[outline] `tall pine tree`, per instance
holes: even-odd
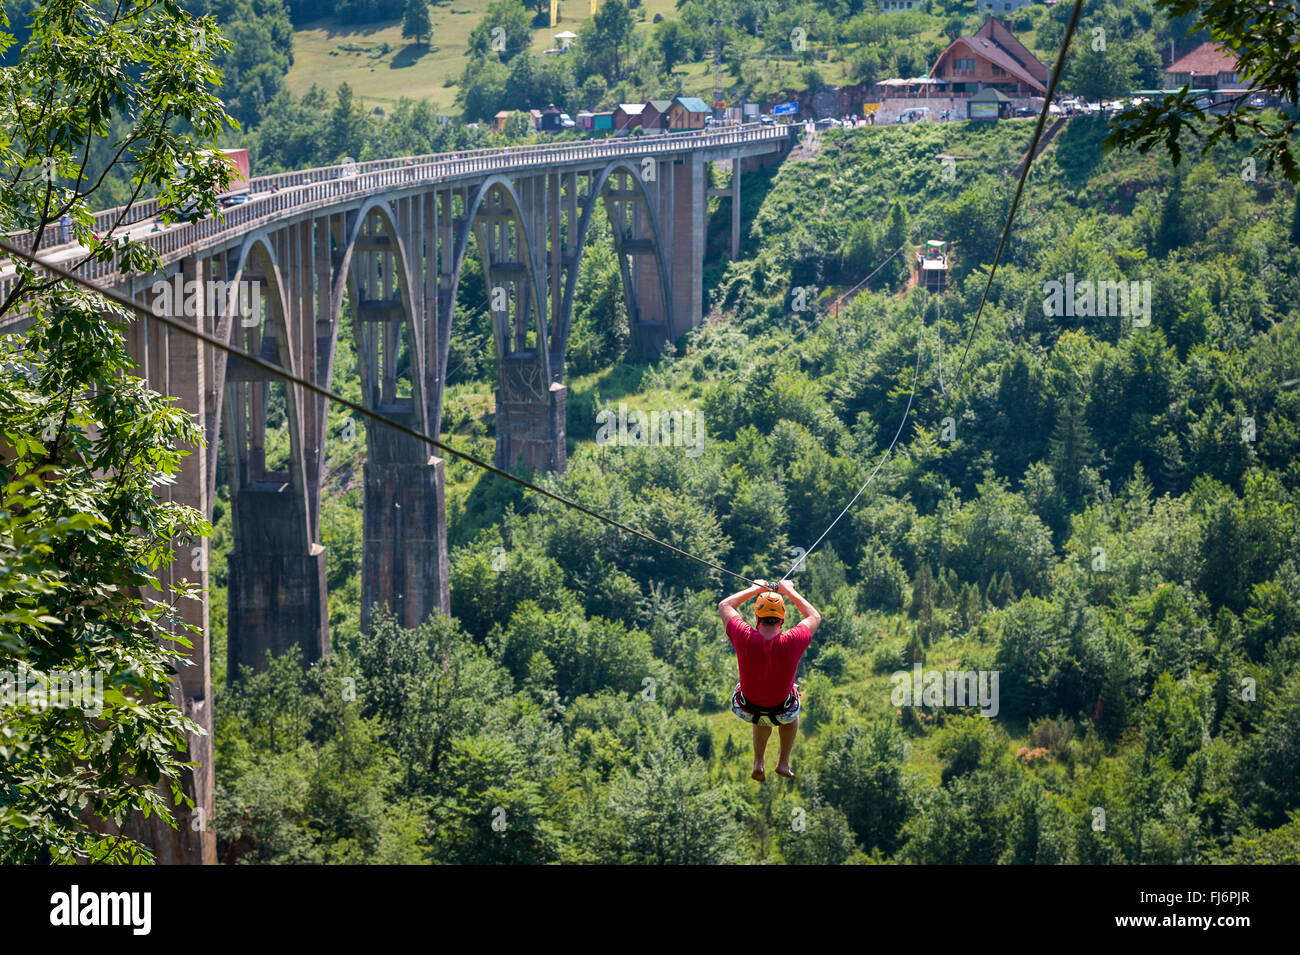
[[[402,38],[414,38],[417,44],[422,43],[425,36],[432,38],[433,28],[429,8],[429,0],[407,0],[403,17],[402,32]]]

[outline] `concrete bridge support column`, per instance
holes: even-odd
[[[369,629],[373,603],[389,607],[402,627],[413,628],[437,612],[450,615],[449,576],[446,539],[444,461],[429,455],[426,444],[386,428],[372,428],[368,430],[368,457],[364,467],[363,555],[361,629]],[[386,416],[416,429],[415,414],[384,410]]]
[[[539,365],[531,355],[505,355],[500,372],[496,402],[496,466],[508,470],[520,462],[536,471],[554,471],[563,473],[566,467],[566,388],[563,384],[546,380]]]
[[[295,520],[295,493],[291,487],[254,487],[240,490],[233,504],[240,527],[236,534],[240,549],[228,555],[228,675],[234,678],[240,665],[259,671],[264,669],[268,650],[277,656],[296,646],[302,647],[304,663],[318,661],[329,648],[325,550],[322,546],[300,540],[301,520]]]
[[[705,254],[707,204],[704,160],[694,153],[685,155],[683,164],[674,166],[673,178],[671,243],[666,247],[673,302],[669,335],[672,340],[699,324],[703,317],[703,265]]]
[[[733,160],[733,173],[731,187],[731,216],[730,257],[733,261],[739,258],[741,242],[741,178],[743,159],[738,153]]]
[[[363,391],[367,405],[392,421],[417,432],[428,432],[426,387],[442,388],[436,378],[431,380],[424,362],[429,335],[437,342],[438,225],[433,201],[399,201],[395,218],[374,212],[363,224],[351,264],[356,297],[354,326]],[[389,608],[400,626],[413,629],[436,613],[450,614],[443,463],[423,441],[381,425],[368,425],[364,480],[361,627],[369,630],[375,605]],[[406,354],[405,368],[399,368],[400,355]]]
[[[673,202],[675,174],[681,168],[674,163],[673,156],[656,163],[654,180],[645,183],[647,208],[639,210],[645,222],[640,234],[653,241],[642,247],[642,254],[635,257],[632,278],[637,314],[631,329],[635,353],[646,358],[658,357],[671,339],[671,303],[659,267],[659,254],[665,256],[666,271],[670,289],[673,279],[671,272],[671,251],[673,243],[674,213]],[[651,227],[650,212],[657,230]]]
[[[230,479],[234,546],[228,557],[228,676],[237,679],[240,666],[264,669],[267,651],[278,655],[298,645],[305,663],[314,662],[329,650],[325,549],[314,540],[303,437],[305,410],[315,402],[270,373],[232,356],[226,362],[226,427],[222,428]],[[295,281],[295,268],[280,271],[266,245],[257,244],[245,260],[239,275],[263,296],[259,316],[249,326],[241,319],[232,323],[232,343],[294,373],[307,363],[299,348],[311,319],[310,294],[305,282]],[[267,456],[267,414],[273,402],[272,389],[282,389],[288,453],[269,470]],[[292,267],[299,263],[286,237],[279,237],[279,260]]]
[[[199,765],[182,773],[183,792],[194,801],[194,809],[174,805],[169,789],[161,794],[177,822],[176,830],[153,815],[147,819],[138,814],[128,819],[122,832],[153,849],[159,864],[216,864],[215,835],[210,827],[214,806],[212,687],[209,664],[210,628],[206,595],[202,600],[179,600],[175,612],[185,623],[198,628],[199,632],[185,634],[194,644],[188,655],[191,666],[181,668],[172,689],[172,702],[204,730],[204,734],[187,734],[187,759]],[[151,388],[178,399],[180,406],[203,423],[207,388],[208,345],[140,317],[129,326],[126,342]],[[159,491],[171,502],[186,504],[205,516],[212,514],[206,478],[210,449],[202,445],[186,449],[191,453],[182,460],[176,482]],[[202,538],[175,544],[175,561],[159,573],[164,592],[148,595],[164,600],[182,581],[205,590],[209,584],[209,539]],[[182,283],[203,279],[207,260],[188,257],[163,278],[173,283],[177,273]],[[210,332],[213,319],[204,315],[201,301],[197,314],[188,314],[174,298],[169,317]],[[150,309],[155,293],[141,289],[135,299]]]

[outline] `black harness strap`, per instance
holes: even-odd
[[[773,723],[777,722],[776,717],[789,709],[797,698],[796,693],[792,692],[781,705],[774,707],[762,707],[749,701],[741,691],[737,691],[738,702],[741,709],[752,716],[751,723],[757,725],[762,716],[768,716]]]

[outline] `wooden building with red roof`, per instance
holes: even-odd
[[[1003,22],[989,15],[979,30],[971,36],[957,38],[940,54],[931,72],[931,77],[946,95],[968,96],[984,89],[994,89],[1012,97],[1045,96],[1048,80],[1048,68],[1029,51]]]
[[[1207,41],[1175,60],[1164,71],[1166,87],[1170,89],[1179,89],[1186,85],[1194,89],[1218,90],[1242,88],[1242,79],[1238,72],[1238,63],[1236,55]]]

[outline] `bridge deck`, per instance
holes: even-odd
[[[530,145],[406,157],[323,167],[253,178],[249,183],[250,202],[226,209],[220,217],[168,226],[154,225],[161,209],[156,198],[94,214],[96,232],[126,237],[155,249],[165,264],[202,249],[211,248],[288,217],[391,192],[478,178],[484,175],[602,163],[615,158],[704,151],[707,159],[733,155],[736,147],[778,143],[794,134],[798,127],[746,124],[715,129],[596,141]],[[59,227],[52,227],[42,236],[39,249],[51,262],[68,267],[83,259],[87,251],[76,243],[63,243]],[[99,284],[112,285],[122,281],[115,262],[86,262],[74,271]],[[17,278],[12,262],[0,259],[0,300]],[[11,235],[10,242],[31,249],[32,233]]]

